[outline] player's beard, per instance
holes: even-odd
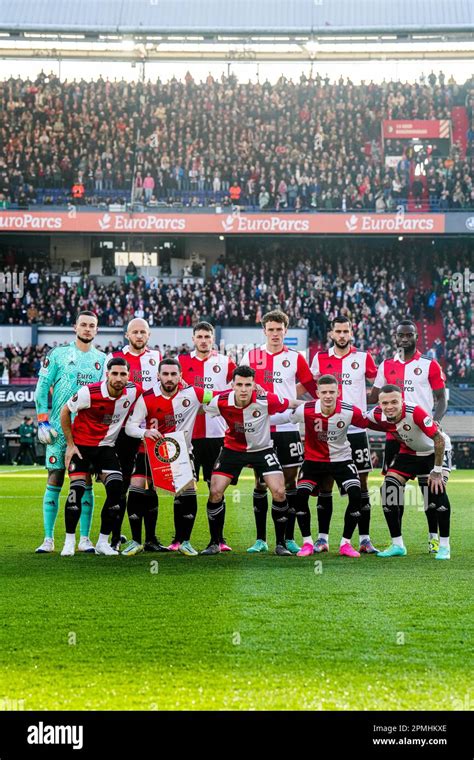
[[[142,345],[136,345],[138,344],[132,342],[129,340],[130,345],[133,349],[134,350],[138,352],[142,352],[146,347],[147,344],[146,341],[143,341]]]
[[[82,342],[82,343],[87,344],[91,343],[94,339],[93,337],[89,338],[83,337],[79,335],[77,335],[77,339]]]

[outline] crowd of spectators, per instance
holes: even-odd
[[[474,77],[461,85],[439,73],[417,82],[353,83],[349,78],[331,82],[328,77],[302,75],[296,82],[283,76],[276,82],[238,82],[234,75],[197,83],[189,73],[183,81],[154,82],[98,81],[61,81],[54,75],[41,73],[34,81],[11,78],[0,83],[0,199],[25,205],[36,202],[40,188],[43,202],[53,202],[53,189],[61,188],[78,203],[97,202],[98,195],[122,191],[124,200],[136,199],[150,204],[186,197],[190,205],[213,204],[221,201],[278,209],[373,209],[380,211],[393,208],[410,193],[420,201],[424,193],[443,209],[474,206],[472,155],[474,96]],[[454,105],[467,106],[470,123],[468,156],[463,159],[460,145],[439,141],[428,152],[415,154],[393,141],[386,141],[385,152],[405,156],[396,167],[385,167],[380,139],[382,119],[449,119]],[[427,188],[409,172],[412,159],[425,169]]]
[[[470,292],[464,287],[459,293],[453,279],[454,272],[464,272],[469,260],[467,244],[458,243],[448,252],[440,242],[434,248],[429,241],[412,242],[404,248],[403,243],[375,243],[371,240],[360,246],[355,256],[351,241],[299,242],[293,240],[290,252],[283,242],[235,242],[230,243],[228,253],[213,264],[207,278],[165,278],[152,282],[150,276],[139,276],[128,284],[119,278],[95,278],[85,274],[71,285],[43,265],[24,272],[25,294],[0,294],[0,325],[22,325],[71,326],[78,309],[92,309],[97,313],[100,327],[124,327],[132,317],[143,317],[153,327],[192,327],[197,321],[206,320],[223,327],[259,326],[263,313],[279,307],[290,316],[290,327],[308,328],[309,340],[321,346],[326,345],[329,324],[334,315],[347,315],[354,324],[356,345],[373,353],[379,362],[393,353],[393,332],[398,321],[408,315],[417,321],[425,317],[432,324],[444,322],[445,340],[441,334],[428,350],[446,366],[449,379],[458,382],[473,382],[473,316]],[[38,349],[31,349],[25,356],[8,356],[10,376],[24,377],[38,369]]]

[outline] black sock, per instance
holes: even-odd
[[[297,503],[296,508],[296,514],[299,527],[303,536],[309,536],[311,533],[311,516],[309,506],[309,499],[312,492],[312,485],[303,483],[297,487],[296,499]]]
[[[84,479],[75,479],[70,482],[70,490],[66,501],[65,510],[65,525],[66,533],[70,534],[75,533],[81,514],[82,508],[82,498],[85,492],[86,484]]]
[[[120,542],[121,532],[122,525],[127,506],[127,494],[122,492],[119,504],[119,508],[120,506],[118,517],[115,523],[115,528],[113,533],[111,537],[111,544],[114,545]]]
[[[429,533],[436,534],[438,533],[438,515],[436,501],[431,497],[436,496],[428,490],[428,480],[419,480],[419,484],[423,497],[426,517],[428,525],[428,529]]]
[[[207,513],[209,525],[211,543],[218,544],[221,542],[224,523],[224,498],[220,502],[211,503],[208,499],[207,506]]]
[[[433,505],[437,520],[437,526],[439,526],[439,537],[448,538],[450,534],[450,520],[451,508],[449,498],[447,492],[443,491],[444,492],[435,494],[431,492],[429,494],[429,508]]]
[[[198,505],[196,492],[189,490],[180,494],[179,498],[175,500],[175,518],[176,540],[181,543],[190,540],[192,531],[196,517]]]
[[[254,489],[253,494],[253,503],[257,535],[257,540],[266,541],[266,527],[268,508],[268,504],[267,491],[261,491]]]
[[[226,505],[225,496],[222,503],[223,512],[222,513],[222,520],[221,533],[219,537],[219,543],[225,543],[224,534],[224,529],[226,514]]]
[[[388,474],[384,479],[381,489],[381,496],[384,515],[392,538],[398,537],[402,535],[400,506],[404,503],[404,485]]]
[[[145,491],[145,510],[143,515],[145,531],[145,542],[152,542],[156,540],[156,528],[158,516],[158,496],[155,490],[151,487]]]
[[[371,510],[370,497],[369,492],[365,491],[361,491],[360,510],[361,513],[358,522],[359,535],[369,535],[370,531],[370,524]]]
[[[142,534],[142,521],[145,507],[146,489],[131,484],[128,494],[127,507],[127,512],[133,540],[140,544],[141,544]]]
[[[352,485],[349,486],[345,485],[345,489],[349,499],[344,518],[343,538],[349,540],[351,539],[356,528],[361,514],[361,493],[360,486]]]
[[[120,509],[120,501],[122,494],[122,488],[123,482],[121,473],[117,472],[113,472],[105,476],[104,484],[106,489],[106,498],[101,513],[101,523],[100,534],[107,535],[116,532]]]
[[[297,492],[296,488],[286,491],[286,495],[288,503],[288,517],[285,532],[285,536],[286,540],[294,540],[294,532],[297,515],[296,513],[297,507]]]
[[[271,512],[275,530],[276,544],[280,544],[284,545],[285,539],[286,528],[288,508],[288,503],[285,497],[285,500],[281,502],[272,501],[272,508]]]
[[[330,524],[333,511],[333,503],[332,492],[320,492],[317,499],[317,507],[318,525],[319,533],[329,534]]]

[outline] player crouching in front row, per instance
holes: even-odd
[[[61,424],[67,444],[65,462],[70,480],[70,489],[65,508],[66,537],[61,556],[73,556],[75,552],[76,529],[81,515],[81,503],[87,485],[91,485],[91,474],[95,472],[105,485],[106,499],[102,510],[100,534],[95,549],[96,554],[111,556],[120,554],[108,544],[109,534],[113,531],[120,512],[120,501],[122,490],[122,473],[114,445],[123,424],[140,392],[136,385],[129,383],[129,364],[124,358],[111,358],[107,365],[106,380],[81,387],[64,406],[61,411]],[[76,415],[71,425],[71,413]]]
[[[231,483],[236,484],[243,467],[252,466],[256,476],[262,478],[272,494],[272,514],[276,537],[276,554],[282,556],[290,556],[291,552],[285,547],[285,531],[287,522],[288,504],[285,491],[285,480],[270,434],[270,416],[294,408],[301,402],[285,399],[274,393],[257,390],[255,382],[255,369],[242,364],[234,370],[232,377],[232,389],[216,395],[205,408],[205,413],[214,416],[221,415],[227,423],[223,447],[214,466],[211,478],[209,498],[207,508],[211,535],[209,545],[201,554],[212,555],[220,553],[220,537],[223,531],[224,511],[224,493]]]
[[[408,480],[417,478],[423,497],[426,510],[431,510],[436,517],[434,523],[439,529],[439,548],[434,559],[443,560],[450,560],[450,544],[449,540],[450,520],[450,502],[445,488],[451,467],[451,443],[449,437],[439,429],[438,423],[420,406],[411,406],[406,404],[398,387],[389,383],[380,389],[379,404],[367,416],[371,428],[392,433],[401,443],[399,451],[389,466],[381,489],[382,505],[392,541],[392,545],[384,551],[378,553],[378,557],[406,556],[407,552],[402,538],[402,522],[405,485]]]

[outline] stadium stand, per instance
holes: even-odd
[[[92,277],[85,273],[71,285],[58,274],[52,274],[49,263],[29,260],[24,296],[0,293],[0,325],[27,325],[70,326],[78,307],[95,309],[101,326],[121,327],[135,316],[143,317],[154,327],[174,326],[189,327],[203,318],[218,326],[259,326],[262,313],[278,307],[290,315],[290,326],[307,328],[312,352],[326,345],[329,321],[340,313],[349,316],[356,327],[356,346],[372,352],[379,362],[393,351],[392,336],[398,320],[410,316],[417,322],[421,350],[439,361],[445,369],[450,383],[468,384],[474,382],[472,363],[474,355],[472,304],[469,293],[455,292],[451,286],[453,272],[463,272],[469,263],[469,244],[457,242],[449,249],[446,243],[433,246],[425,242],[411,242],[408,250],[400,247],[400,242],[384,243],[384,249],[372,241],[360,245],[355,257],[349,240],[325,240],[324,244],[293,240],[289,251],[287,242],[256,241],[252,243],[235,240],[230,244],[228,253],[213,264],[206,278],[162,278],[156,287],[150,287],[150,276],[142,276],[127,284],[124,279]],[[37,367],[37,351],[28,348],[25,355],[6,356],[11,377],[33,376]]]
[[[474,194],[472,161],[474,126],[474,77],[460,85],[440,73],[418,82],[353,83],[350,79],[331,82],[328,77],[301,78],[296,82],[281,76],[277,83],[241,83],[232,75],[199,83],[188,73],[184,81],[133,83],[122,81],[60,81],[55,75],[42,72],[35,80],[9,79],[0,83],[0,201],[15,206],[81,204],[138,201],[151,205],[176,202],[192,207],[233,203],[260,210],[365,210],[390,211],[402,204],[409,210],[450,210],[474,208]],[[383,151],[404,156],[395,167],[385,167],[380,136],[381,119],[452,119],[453,141],[438,140],[430,149],[414,150],[388,139]]]

